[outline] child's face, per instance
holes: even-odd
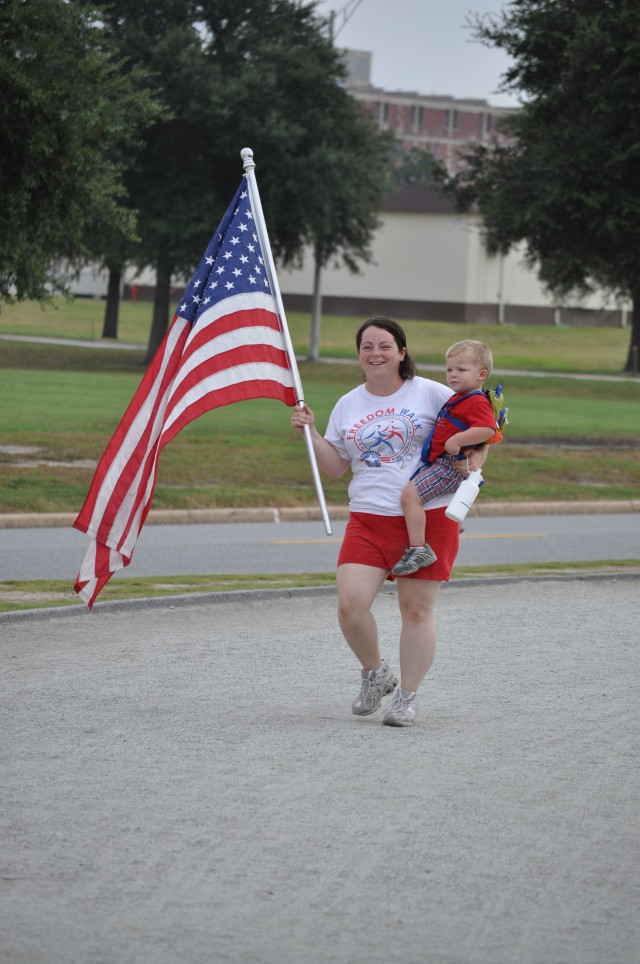
[[[447,383],[454,392],[463,394],[481,388],[489,373],[487,369],[481,367],[467,356],[461,354],[449,357],[446,361],[446,375]]]

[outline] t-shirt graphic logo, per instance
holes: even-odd
[[[396,413],[378,417],[359,428],[354,437],[355,444],[362,453],[360,459],[370,467],[380,467],[384,464],[394,463],[402,460],[410,449],[415,433],[415,428],[410,418],[405,415]]]

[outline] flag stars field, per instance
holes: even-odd
[[[261,276],[264,289],[269,290],[269,283],[263,272],[264,262],[260,249],[258,236],[255,231],[250,233],[250,224],[254,219],[247,192],[242,192],[237,206],[231,216],[231,220],[226,230],[214,236],[185,293],[184,299],[178,310],[180,315],[195,324],[201,311],[233,292],[247,291],[258,283],[255,275]],[[197,292],[205,287],[214,294],[208,299],[202,299]],[[222,282],[222,275],[229,272],[233,275],[233,281]],[[217,276],[217,280],[212,280],[212,276]]]

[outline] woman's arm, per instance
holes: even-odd
[[[350,466],[350,462],[342,458],[334,447],[319,433],[315,427],[313,411],[305,404],[295,407],[292,416],[291,422],[292,426],[300,435],[304,435],[305,424],[309,426],[314,449],[319,468],[332,478],[340,478]]]
[[[481,469],[485,462],[488,455],[489,445],[485,444],[473,449],[467,453],[465,458],[455,462],[456,469],[464,475],[468,475],[470,471]]]

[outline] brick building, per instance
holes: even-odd
[[[388,91],[370,84],[371,54],[365,51],[344,50],[344,61],[348,71],[346,89],[369,112],[381,129],[390,130],[407,150],[414,147],[428,150],[453,173],[460,165],[460,149],[470,142],[487,142],[493,139],[501,140],[500,119],[513,113],[516,108],[495,107],[483,99],[461,99],[450,96],[401,91]]]

